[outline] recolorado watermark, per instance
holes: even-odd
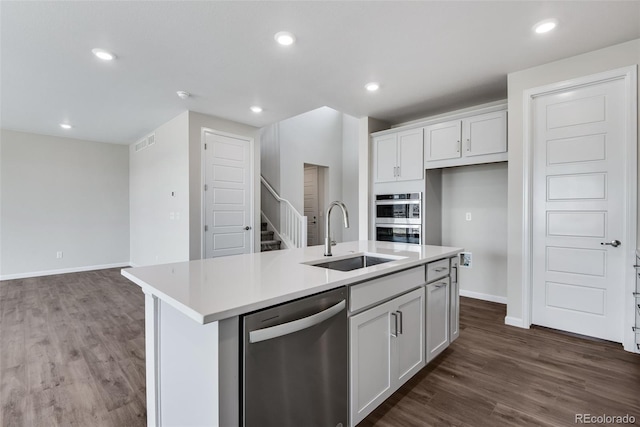
[[[577,424],[634,424],[636,420],[635,416],[628,414],[623,415],[589,414],[575,414],[575,418],[574,422]]]

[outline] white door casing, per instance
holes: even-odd
[[[523,328],[533,323],[623,342],[626,350],[631,350],[633,337],[629,323],[633,321],[634,309],[630,294],[635,276],[633,265],[636,243],[637,139],[636,70],[634,66],[527,90],[524,94],[524,120],[523,221]],[[619,247],[599,245],[613,240],[623,241]],[[515,324],[514,319],[506,318],[508,323]]]
[[[252,144],[250,139],[214,131],[203,131],[204,163],[203,169],[204,185],[204,217],[204,258],[251,253],[253,246],[253,215],[252,202],[253,198]]]
[[[318,174],[318,167],[314,165],[306,165],[304,169],[304,214],[307,218],[307,246],[312,246],[320,244],[319,233],[319,224],[320,220],[319,211],[319,197]]]

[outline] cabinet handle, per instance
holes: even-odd
[[[460,152],[461,142],[459,139],[457,142],[457,147],[456,152],[458,153]]]
[[[438,289],[443,287],[446,286],[447,283],[446,282],[444,283],[437,284],[434,286]]]
[[[465,141],[467,141],[467,151],[469,152],[471,148],[471,143],[469,138]]]
[[[396,337],[398,336],[398,317],[397,312],[394,312],[390,314],[394,317],[394,330],[395,331],[391,332],[391,336]]]
[[[448,270],[447,269],[447,267],[437,267],[439,268],[434,268],[435,273],[436,272],[440,272]]]
[[[455,268],[455,281],[454,279],[453,283],[457,283],[458,271],[458,269],[457,264],[456,266],[452,266],[451,269],[454,270]]]
[[[396,311],[399,315],[399,327],[398,334],[403,334],[403,314],[400,310]]]

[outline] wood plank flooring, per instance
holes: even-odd
[[[119,269],[97,271],[0,282],[0,426],[145,426],[144,298],[139,288],[120,275]],[[640,355],[624,352],[620,345],[577,337],[542,328],[526,330],[504,326],[505,306],[461,297],[461,336],[447,350],[390,398],[359,425],[364,427],[433,426],[575,426],[575,413],[633,415],[640,426]]]
[[[0,426],[144,426],[146,422],[145,393],[144,298],[140,288],[122,277],[118,268],[97,271],[6,281],[0,282]]]
[[[619,344],[579,337],[544,328],[520,329],[504,325],[505,305],[465,298],[461,298],[461,337],[361,423],[358,427],[442,426],[576,426],[575,414],[610,415],[631,415],[635,417],[635,424],[640,426],[640,355],[625,352]]]

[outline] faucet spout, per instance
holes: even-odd
[[[347,209],[344,203],[340,201],[334,201],[328,206],[327,211],[325,218],[325,251],[324,256],[332,256],[331,249],[331,244],[330,221],[330,215],[332,210],[334,206],[338,206],[342,211],[343,215],[343,219],[345,228],[349,228],[349,221]]]

